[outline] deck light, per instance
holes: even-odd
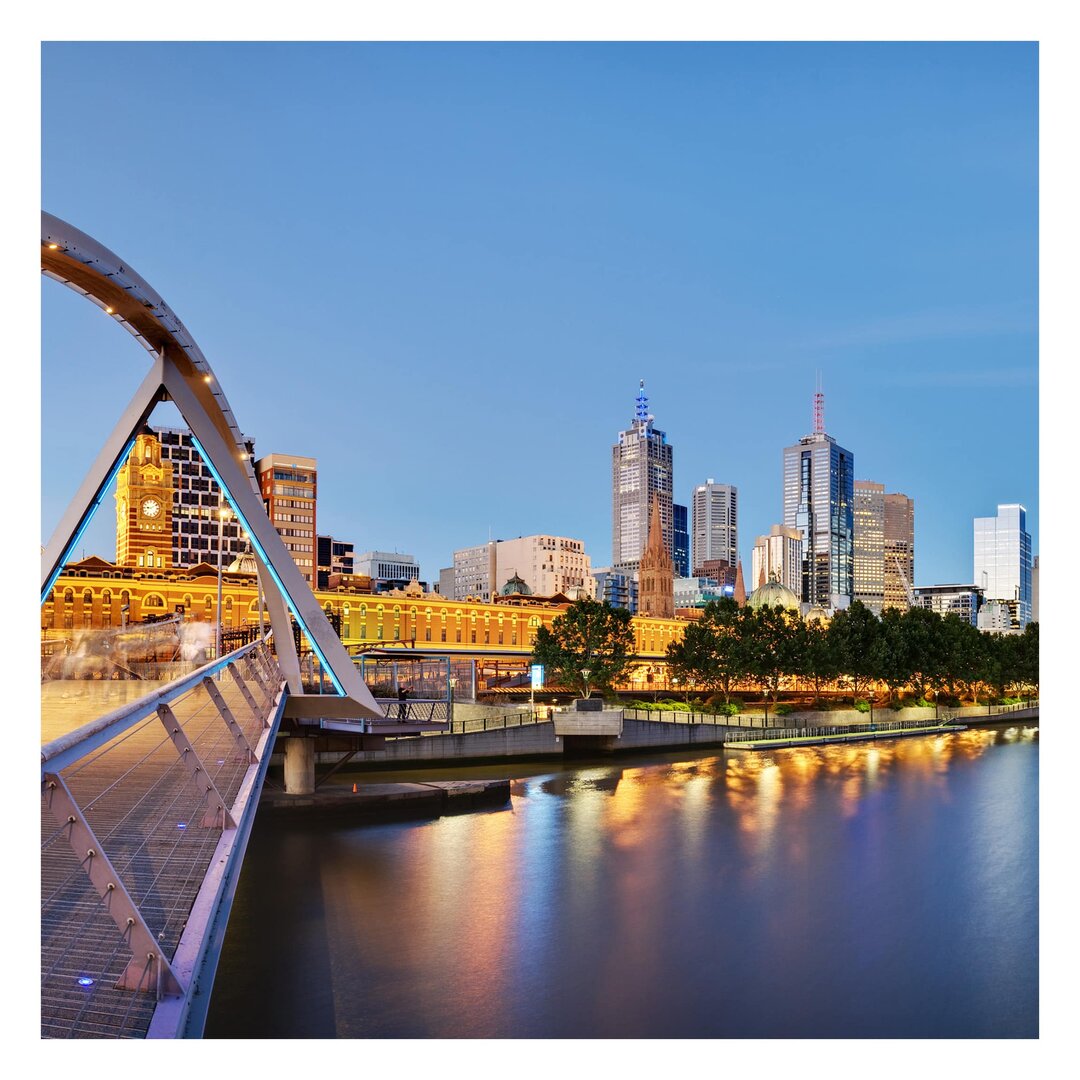
[[[77,985],[84,987],[89,987],[94,985],[95,980],[89,977],[84,976],[77,979]]]

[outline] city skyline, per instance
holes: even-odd
[[[1023,503],[1038,554],[1035,297],[1035,47],[1022,45],[713,45],[691,46],[46,46],[43,52],[43,206],[96,236],[161,287],[219,370],[241,427],[255,440],[255,453],[311,456],[319,462],[320,531],[365,549],[412,553],[430,581],[458,547],[540,533],[581,537],[595,568],[610,561],[610,443],[632,414],[634,390],[644,378],[656,424],[676,448],[673,500],[682,504],[709,476],[740,489],[740,558],[749,567],[753,539],[781,520],[781,451],[810,430],[811,396],[819,370],[828,404],[828,431],[856,456],[856,479],[874,479],[916,501],[917,585],[970,579],[972,520],[1005,503]],[[100,316],[50,282],[43,283],[43,414],[75,417],[62,432],[43,427],[42,541],[86,470],[83,446],[99,444],[143,373],[137,349]],[[189,163],[140,190],[109,191],[131,156],[120,133],[156,110],[191,143]],[[115,82],[153,66],[194,65],[214,90],[185,86],[127,103]],[[282,123],[272,131],[243,88],[244,79],[272,97],[276,69],[294,86]],[[111,524],[100,513],[82,544],[87,554],[112,554]],[[384,157],[349,150],[329,134],[360,126]],[[348,251],[349,274],[311,274],[311,254],[330,255]],[[421,140],[448,168],[437,185],[423,180]],[[687,114],[689,76],[706,102],[707,123]],[[85,120],[108,97],[117,134]],[[71,153],[93,166],[76,187],[62,166]],[[251,133],[240,148],[226,127],[244,113]],[[503,103],[477,97],[493,79],[508,92]],[[579,92],[603,140],[574,111]],[[63,90],[75,79],[86,93],[75,102]],[[815,167],[787,183],[791,164]],[[213,159],[221,184],[201,179]],[[975,444],[1001,426],[1010,437]],[[635,139],[644,123],[652,156]],[[175,422],[164,406],[151,423]],[[339,61],[332,78],[319,56]],[[98,367],[92,386],[77,371]]]

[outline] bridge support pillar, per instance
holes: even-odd
[[[315,789],[315,742],[313,738],[292,736],[283,740],[284,744],[284,772],[286,794],[305,795],[313,794]]]

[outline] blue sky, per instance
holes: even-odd
[[[581,537],[597,567],[611,559],[610,445],[631,417],[638,379],[645,378],[656,422],[673,443],[677,500],[709,476],[740,487],[740,550],[747,567],[754,537],[781,518],[781,449],[809,431],[816,374],[824,381],[827,430],[855,453],[856,473],[916,499],[916,584],[972,579],[972,517],[992,514],[998,502],[1023,502],[1038,553],[1037,47],[1030,44],[285,44],[46,44],[42,51],[42,206],[113,248],[166,298],[205,351],[255,449],[319,458],[319,528],[358,547],[414,552],[430,580],[457,547],[540,531]],[[42,283],[42,541],[46,537],[145,370],[147,356],[93,306],[47,279]],[[109,502],[86,536],[86,551],[113,555],[114,520]]]

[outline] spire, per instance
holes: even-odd
[[[646,552],[658,553],[666,550],[664,543],[659,501],[659,496],[654,493],[646,548]]]
[[[813,401],[813,420],[814,424],[813,431],[815,435],[825,434],[824,409],[824,394],[822,389],[822,385],[820,372],[817,372],[817,379],[816,388]]]
[[[645,384],[643,378],[639,383],[639,392],[636,399],[636,409],[635,418],[636,422],[645,425],[653,418],[649,415],[648,399],[644,389]]]
[[[737,562],[737,570],[733,596],[739,607],[745,606],[747,596],[745,586],[741,558]]]

